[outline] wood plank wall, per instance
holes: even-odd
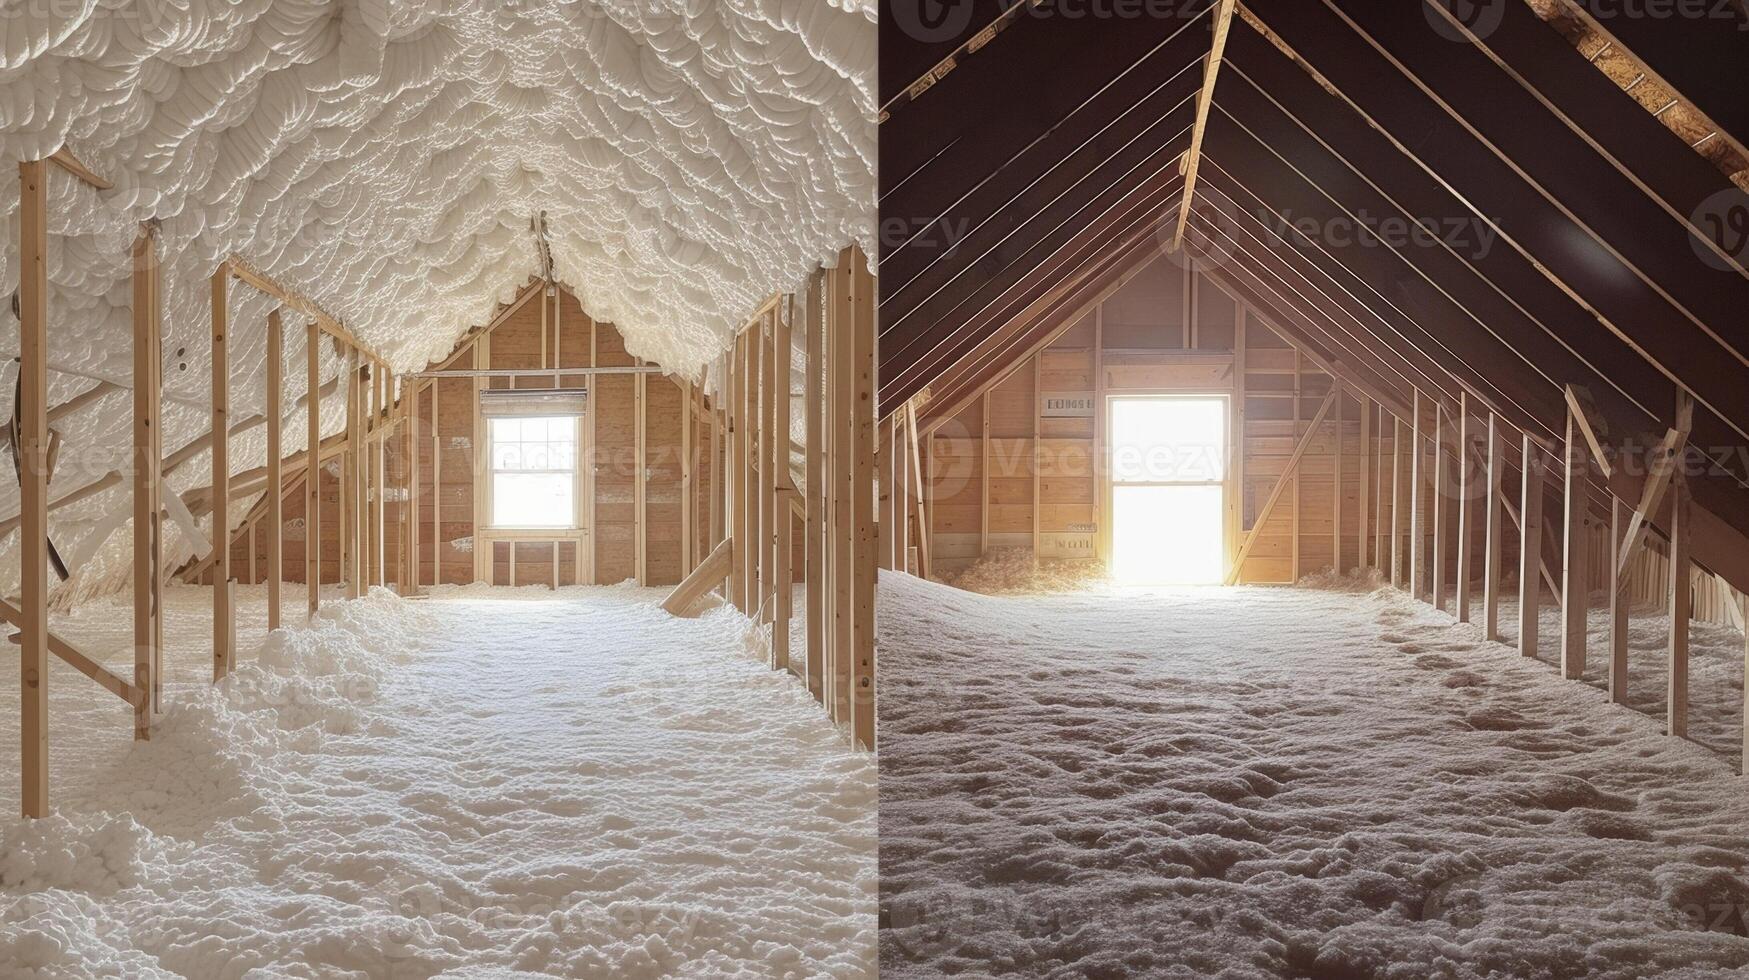
[[[1240,464],[1227,490],[1240,499],[1239,530],[1228,529],[1229,541],[1250,527],[1332,385],[1331,379],[1209,279],[1163,256],[1133,278],[1034,357],[1016,364],[1004,379],[935,431],[925,447],[926,496],[935,573],[952,575],[996,547],[1033,548],[1036,517],[1039,555],[1046,560],[1094,557],[1102,492],[1095,464],[1095,419],[1089,414],[1066,417],[1045,407],[1047,400],[1140,392],[1203,392],[1243,399]],[[1378,542],[1358,540],[1362,472],[1361,412],[1371,412],[1375,465],[1367,488],[1373,529],[1393,527],[1390,469],[1394,432],[1388,412],[1380,419],[1377,406],[1346,391],[1315,433],[1294,477],[1264,522],[1240,572],[1240,583],[1285,583],[1332,566],[1338,559],[1344,572],[1371,558]],[[1447,564],[1455,566],[1455,548],[1446,548]],[[1403,499],[1408,500],[1408,473],[1405,467]],[[1234,376],[1242,360],[1243,382]]]
[[[411,456],[417,466],[420,584],[466,584],[476,580],[476,547],[490,547],[488,582],[499,585],[610,584],[637,578],[640,546],[644,553],[644,585],[676,584],[682,576],[682,425],[692,425],[698,507],[694,548],[704,548],[708,534],[709,430],[684,410],[682,383],[664,375],[580,375],[561,379],[566,386],[588,386],[591,395],[580,454],[596,463],[592,476],[580,482],[593,493],[593,524],[578,532],[524,532],[499,534],[477,527],[476,503],[485,504],[483,459],[476,461],[475,442],[485,430],[477,411],[475,378],[442,378],[420,382]],[[494,328],[462,345],[447,359],[449,368],[529,369],[635,365],[613,325],[590,320],[571,291],[559,289],[556,316],[550,299],[544,323],[540,296],[516,309]],[[339,582],[338,484],[334,475],[324,471],[321,484],[324,582]],[[299,491],[283,498],[288,528],[282,561],[287,582],[304,581],[303,502]],[[234,560],[257,581],[265,580],[266,543],[243,534],[233,542]],[[403,487],[410,453],[404,431],[387,445],[392,487]],[[390,496],[386,553],[400,555],[401,502]],[[536,388],[553,387],[554,377],[481,379],[480,386]],[[639,412],[643,415],[645,523],[637,525]]]

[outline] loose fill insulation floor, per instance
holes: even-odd
[[[151,743],[134,746],[126,706],[57,660],[50,673],[54,816],[27,825],[18,816],[16,750],[0,768],[0,972],[9,977],[268,977],[595,976],[868,976],[874,968],[876,775],[871,757],[851,750],[792,679],[769,671],[752,653],[745,619],[721,609],[687,621],[660,612],[658,589],[450,590],[427,602],[405,602],[385,593],[326,606],[313,628],[303,628],[301,587],[285,598],[292,628],[265,637],[263,590],[241,587],[240,671],[218,689],[210,684],[209,592],[180,586],[167,595],[168,712]],[[57,632],[116,663],[129,659],[129,606],[98,602],[53,622]],[[17,731],[17,695],[0,698],[0,729]],[[16,656],[0,667],[0,690],[18,690]]]
[[[1392,590],[1236,588],[996,598],[889,574],[881,579],[881,952],[883,977],[1272,977],[1327,978],[1720,976],[1749,963],[1749,782],[1735,774],[1744,639],[1737,631],[1694,624],[1694,730],[1726,752],[1661,735],[1663,618],[1636,618],[1631,642],[1632,709],[1611,705],[1594,685],[1562,681],[1553,669]],[[1602,610],[1594,611],[1592,659],[1601,667]],[[1552,607],[1541,620],[1551,650],[1559,631]]]

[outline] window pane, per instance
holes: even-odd
[[[570,527],[574,520],[572,477],[566,474],[540,474],[500,473],[494,475],[493,492],[493,523],[500,526],[525,527]]]
[[[1187,486],[1143,487],[1118,485],[1112,488],[1113,522],[1113,574],[1121,581],[1138,584],[1205,584],[1219,582],[1222,563],[1222,488],[1218,486]]]
[[[1226,403],[1223,399],[1175,397],[1113,399],[1111,403],[1111,463],[1114,482],[1168,482],[1221,481],[1225,470]]]

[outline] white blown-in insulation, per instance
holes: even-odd
[[[100,193],[57,170],[50,177],[50,404],[58,404],[102,380],[131,385],[129,246],[142,220],[163,222],[166,452],[204,433],[210,372],[210,273],[232,252],[321,303],[402,371],[423,367],[540,269],[531,217],[544,210],[556,277],[572,287],[591,316],[617,324],[633,354],[694,375],[766,294],[791,287],[853,240],[873,254],[875,13],[869,0],[752,0],[678,3],[312,2],[304,1],[7,4],[0,11],[0,165],[43,157],[66,145],[116,188]],[[122,391],[54,424],[65,439],[51,500],[100,478],[126,459],[130,396]],[[230,299],[233,419],[262,410],[266,299],[239,284]],[[64,553],[128,498],[114,490],[55,512],[50,524]],[[0,293],[12,295],[19,277],[17,181],[8,175],[0,194],[7,232]],[[288,322],[286,410],[304,393],[302,321]],[[266,438],[260,426],[232,440],[235,471],[262,465]],[[209,484],[210,458],[204,453],[169,477],[179,491]],[[80,577],[88,590],[119,564],[119,534]],[[9,303],[0,303],[0,356],[15,357],[19,334]],[[0,479],[0,517],[17,513],[16,484]],[[284,432],[288,452],[304,446],[301,414]],[[16,563],[0,555],[0,589],[16,581]],[[339,398],[323,405],[328,433],[340,426]],[[0,395],[10,402],[17,371],[7,364]],[[334,351],[324,350],[324,379],[337,371]]]

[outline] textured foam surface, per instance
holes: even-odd
[[[632,354],[693,374],[764,295],[792,287],[853,239],[873,254],[875,27],[870,0],[753,0],[717,3],[430,2],[258,0],[131,3],[7,4],[0,12],[0,208],[8,230],[0,292],[12,294],[19,279],[16,161],[42,157],[66,145],[117,186],[100,193],[57,171],[52,176],[49,256],[52,404],[103,380],[131,384],[128,247],[142,220],[163,222],[167,451],[205,432],[211,319],[208,279],[218,260],[234,252],[323,304],[402,371],[426,365],[540,268],[531,217],[544,210],[556,277],[573,287],[591,316],[618,325]],[[67,438],[52,497],[102,477],[128,445],[128,395],[119,392],[57,426]],[[234,418],[261,411],[267,300],[241,287],[230,300]],[[99,524],[126,496],[113,491],[54,515],[65,545]],[[287,337],[288,405],[303,392],[301,329]],[[261,465],[265,437],[259,428],[235,441],[236,470]],[[205,454],[170,480],[180,490],[210,482]],[[17,354],[17,321],[0,308],[0,356]],[[5,481],[0,513],[16,514],[16,487]],[[340,425],[339,398],[323,405],[329,433]],[[285,432],[288,451],[304,445],[301,424]],[[324,378],[335,376],[334,352],[324,350]],[[114,565],[113,541],[92,572]],[[9,398],[16,372],[9,365],[0,379]]]

